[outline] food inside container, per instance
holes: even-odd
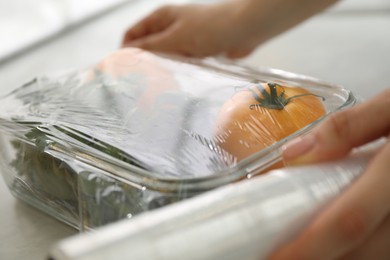
[[[312,127],[331,113],[353,105],[356,101],[352,93],[342,87],[304,76],[272,69],[256,69],[232,62],[210,59],[193,59],[155,53],[130,48],[117,51],[89,69],[72,71],[56,77],[38,77],[0,99],[0,139],[2,147],[1,171],[11,191],[14,195],[62,221],[81,230],[94,228],[175,202],[227,184],[260,174],[271,168],[281,167],[280,147],[289,139],[309,132]]]

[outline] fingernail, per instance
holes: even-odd
[[[312,134],[308,134],[308,135],[301,137],[296,138],[289,142],[285,145],[282,147],[283,159],[287,165],[304,163],[305,162],[310,161],[310,151],[312,151],[316,144],[314,135]]]

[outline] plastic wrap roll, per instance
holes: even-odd
[[[194,198],[157,210],[148,213],[144,213],[133,219],[121,221],[102,228],[95,232],[81,235],[60,242],[52,251],[52,257],[57,260],[136,259],[174,260],[191,259],[262,259],[305,227],[314,214],[333,198],[340,194],[363,170],[370,156],[361,154],[352,156],[344,160],[331,163],[275,170],[251,180],[229,185],[206,193]]]

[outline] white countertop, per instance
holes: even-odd
[[[305,23],[265,44],[244,61],[256,66],[273,67],[316,77],[328,81],[343,85],[362,97],[367,98],[390,86],[390,51],[390,11],[388,1],[376,0],[369,7],[361,0],[346,0],[340,7],[311,19]],[[119,46],[123,32],[128,26],[157,6],[169,2],[189,2],[182,0],[170,1],[166,0],[140,1],[136,0],[80,27],[73,29],[0,65],[0,95],[5,94],[35,76],[70,68],[88,66],[113,51]],[[78,232],[29,206],[13,198],[0,177],[0,260],[21,259],[45,259],[50,247],[57,241]]]

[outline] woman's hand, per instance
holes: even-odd
[[[328,6],[337,0],[323,0],[319,1],[305,0],[293,0],[289,1],[279,0],[230,0],[214,4],[194,4],[165,6],[158,9],[137,23],[126,32],[123,41],[123,47],[130,46],[155,51],[177,53],[183,55],[200,57],[222,55],[232,58],[240,58],[249,54],[260,44],[299,23]]]
[[[387,137],[385,143],[370,162],[364,173],[338,198],[332,203],[294,240],[277,251],[270,259],[274,260],[289,259],[305,260],[310,259],[320,260],[331,259],[373,259],[377,260],[390,258],[390,142],[389,138],[390,130],[390,88],[367,102],[347,110],[336,113],[326,120],[309,135],[296,140],[286,146],[284,152],[284,159],[292,164],[300,164],[331,160],[345,156],[354,148],[382,137]]]
[[[237,57],[246,55],[253,50],[255,46],[246,46],[243,42],[244,28],[240,28],[238,20],[239,12],[237,7],[238,1],[231,1],[220,4],[208,5],[191,4],[189,5],[165,6],[158,9],[136,24],[126,32],[123,41],[123,46],[137,47],[150,50],[177,53],[182,55],[199,57],[215,55],[226,53],[230,56]]]

